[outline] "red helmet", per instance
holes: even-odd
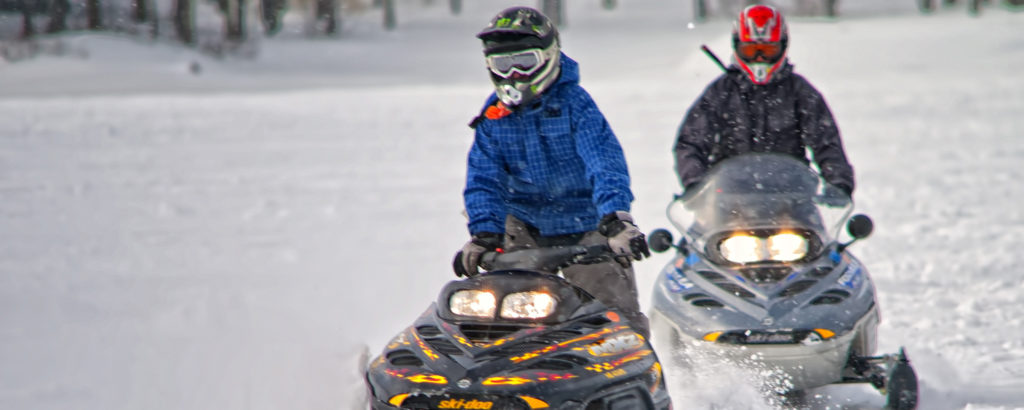
[[[765,84],[769,82],[775,72],[785,64],[788,41],[788,28],[781,14],[775,8],[764,5],[753,5],[745,8],[740,14],[734,26],[733,35],[733,45],[735,60],[739,67],[755,84]]]

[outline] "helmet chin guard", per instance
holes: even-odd
[[[510,84],[502,84],[496,86],[496,93],[500,101],[507,106],[517,106],[523,102],[523,93]]]
[[[782,58],[777,62],[773,64],[769,63],[744,63],[737,59],[738,65],[741,69],[753,83],[761,85],[766,84],[770,81],[774,73],[775,73],[785,64],[786,58]]]

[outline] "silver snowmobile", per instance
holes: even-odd
[[[660,228],[649,235],[650,248],[659,253],[674,247],[677,255],[661,272],[655,286],[650,314],[654,340],[665,340],[683,358],[694,349],[704,349],[739,365],[756,357],[761,365],[779,372],[788,379],[786,397],[801,397],[805,390],[836,383],[869,383],[886,396],[887,408],[913,409],[917,402],[917,377],[902,348],[898,353],[875,356],[879,315],[874,286],[864,265],[847,250],[850,244],[869,235],[874,227],[867,215],[850,216],[854,207],[850,197],[821,179],[810,166],[790,156],[758,153],[726,159],[710,170],[701,184],[669,204],[668,218],[683,237],[674,245],[671,232]],[[844,223],[851,240],[843,244],[838,240]]]

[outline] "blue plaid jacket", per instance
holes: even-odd
[[[535,101],[500,119],[485,119],[476,126],[475,140],[469,152],[464,201],[469,220],[468,227],[471,234],[483,232],[503,233],[505,216],[510,214],[539,229],[542,236],[578,233],[595,230],[602,215],[620,210],[628,212],[633,199],[627,167],[621,146],[606,120],[590,96],[579,84],[578,64],[562,53],[560,78]],[[494,103],[497,97],[492,93],[485,107]]]

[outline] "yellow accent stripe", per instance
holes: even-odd
[[[549,405],[545,402],[541,400],[532,397],[526,396],[517,396],[522,400],[526,402],[530,407],[532,409],[542,409],[549,408]]]
[[[393,406],[397,407],[401,406],[404,401],[409,395],[410,394],[400,394],[395,396],[394,396],[389,400],[389,404],[393,405]]]
[[[713,332],[706,334],[703,338],[705,341],[714,342],[720,337],[723,332],[719,331],[717,332]]]
[[[826,339],[832,338],[836,334],[828,329],[818,328],[814,330],[823,338]]]

